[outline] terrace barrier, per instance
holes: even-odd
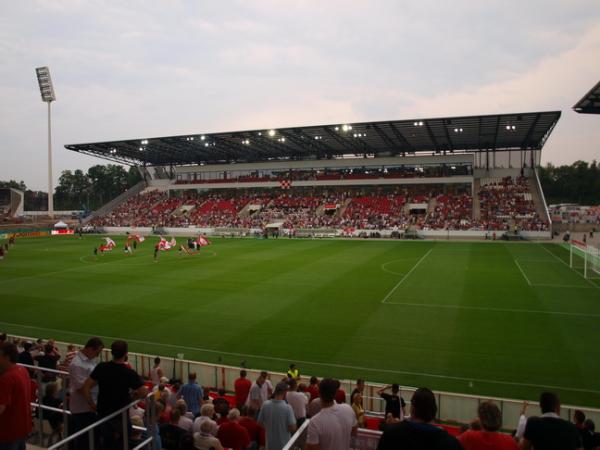
[[[136,371],[146,377],[153,365],[155,356],[161,356],[161,367],[167,377],[186,381],[189,373],[195,372],[199,383],[203,386],[215,389],[223,388],[231,392],[242,368],[247,371],[248,379],[253,380],[259,376],[262,369],[232,366],[184,359],[184,355],[179,353],[176,357],[161,354],[157,350],[157,354],[129,353],[129,362]],[[468,423],[476,417],[478,405],[487,399],[496,402],[501,410],[504,429],[516,429],[523,404],[523,400],[439,391],[434,391],[438,407],[438,420],[453,423]],[[364,409],[372,415],[383,415],[386,403],[377,395],[377,391],[384,385],[367,381],[363,397]],[[600,409],[562,404],[561,415],[565,420],[571,420],[575,410],[582,410],[588,418],[600,424]],[[347,394],[347,402],[355,384],[353,380],[340,380],[341,387]],[[530,404],[527,411],[528,416],[541,414],[536,399],[528,399]],[[408,406],[413,393],[417,388],[403,386],[401,393]],[[286,373],[270,371],[270,377],[274,383],[283,378]],[[105,349],[101,355],[101,360],[110,360],[110,349]],[[65,351],[69,343],[55,342],[61,351]],[[12,335],[9,337],[34,341],[35,338]],[[307,383],[310,375],[302,374],[302,381]],[[110,346],[111,339],[105,339],[105,345]],[[325,369],[319,376],[327,375]],[[155,348],[160,349],[161,345],[157,343]]]

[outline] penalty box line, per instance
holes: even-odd
[[[383,299],[380,303],[386,303],[387,301],[393,294],[402,284],[422,262],[433,250],[431,247],[414,265],[399,281],[388,293]]]
[[[560,288],[583,289],[593,289],[593,286],[587,286],[569,285],[563,284],[541,283],[532,283],[517,259],[513,259],[518,268],[520,272],[523,276],[529,286],[534,287],[549,287]],[[553,260],[520,260],[523,262],[547,262],[551,263]]]
[[[519,263],[515,258],[514,261],[518,268],[521,273],[529,286],[532,286],[532,284],[528,277],[526,275],[523,269]]]

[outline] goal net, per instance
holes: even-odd
[[[594,247],[582,242],[576,240],[572,240],[570,246],[570,267],[583,273],[584,277],[589,279],[594,278],[600,279],[600,249]]]

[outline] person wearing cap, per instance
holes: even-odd
[[[296,430],[296,419],[291,406],[286,403],[284,399],[289,387],[286,382],[281,382],[276,385],[272,399],[263,403],[257,421],[266,429],[266,450],[281,450],[290,439],[292,435]]]

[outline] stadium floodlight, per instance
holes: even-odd
[[[51,130],[51,102],[56,100],[55,94],[48,66],[36,68],[36,73],[40,90],[42,101],[47,103],[48,107],[48,213],[49,217],[53,217],[54,213],[53,200],[52,160],[52,148],[51,143],[52,139]]]

